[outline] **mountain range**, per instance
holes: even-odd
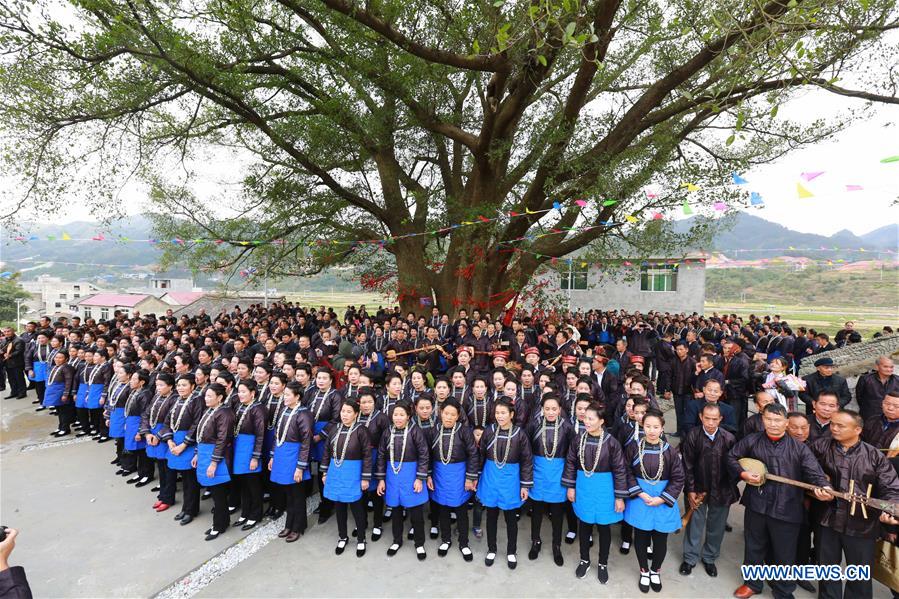
[[[60,225],[24,224],[19,232],[0,228],[0,259],[3,271],[32,270],[58,275],[77,276],[97,276],[99,271],[126,272],[130,270],[145,272],[152,269],[160,257],[160,249],[146,240],[153,237],[151,222],[145,216],[135,216],[104,226],[93,222],[75,221]],[[852,261],[876,258],[879,251],[890,250],[895,254],[899,251],[899,224],[892,223],[860,236],[845,229],[829,236],[798,232],[784,225],[743,212],[738,212],[730,228],[718,233],[711,247],[701,249],[721,252],[733,258],[754,259],[782,256],[806,256],[818,259],[841,259]],[[699,216],[675,222],[676,230],[686,231]],[[139,241],[124,243],[108,241],[121,237]],[[108,240],[100,243],[91,239],[100,233]],[[37,269],[32,267],[50,262],[55,264]],[[14,236],[24,236],[26,241],[16,241]],[[61,241],[63,234],[68,235],[72,240]],[[734,252],[734,250],[754,250],[750,252]],[[864,247],[865,253],[857,252]]]

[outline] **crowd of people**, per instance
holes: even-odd
[[[153,485],[156,513],[181,505],[174,519],[184,527],[199,518],[201,499],[211,497],[214,511],[204,539],[214,540],[234,526],[246,531],[287,514],[279,537],[291,544],[307,530],[307,498],[318,492],[317,522],[337,521],[336,555],[342,554],[354,536],[356,555],[362,557],[390,522],[389,557],[409,539],[419,560],[427,559],[426,535],[438,542],[437,555],[446,557],[454,543],[465,562],[475,559],[469,536],[487,537],[484,565],[493,566],[499,552],[499,518],[505,521],[505,560],[509,569],[517,568],[519,517],[530,515],[529,561],[541,559],[544,526],[548,524],[552,561],[563,567],[562,543],[579,545],[575,575],[583,579],[594,566],[600,584],[608,582],[613,527],[618,527],[618,552],[636,554],[638,590],[660,592],[670,533],[684,529],[680,574],[689,576],[700,561],[707,576],[715,577],[731,504],[744,504],[744,564],[872,564],[878,538],[895,539],[895,520],[888,513],[856,511],[834,492],[868,488],[881,500],[899,502],[899,380],[887,355],[856,384],[857,411],[847,408],[853,397],[825,351],[861,340],[850,323],[833,337],[771,317],[598,311],[564,314],[467,312],[418,314],[350,306],[341,318],[331,310],[278,304],[183,316],[115,313],[109,321],[41,318],[20,334],[8,328],[0,345],[0,379],[13,399],[26,397],[26,376],[36,393],[36,410],[56,415],[55,438],[73,435],[115,445],[111,465],[136,489]],[[740,458],[760,459],[771,474],[807,483],[814,490],[762,479],[741,465]],[[845,596],[871,597],[871,580],[846,582]],[[797,581],[769,580],[775,597],[790,597]],[[819,581],[821,597],[843,597],[841,581]],[[762,580],[748,580],[734,592],[741,599],[762,592]],[[812,361],[815,373],[799,378],[798,366]]]

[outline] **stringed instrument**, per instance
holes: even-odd
[[[850,515],[854,515],[856,506],[860,506],[864,517],[868,518],[866,508],[870,507],[886,513],[895,518],[899,515],[899,503],[892,502],[870,497],[872,486],[869,484],[865,494],[855,491],[855,481],[850,479],[848,492],[833,490],[826,491],[836,498],[841,499],[850,503]],[[765,464],[759,460],[751,458],[742,458],[738,460],[742,468],[750,473],[759,475],[760,483],[745,482],[753,486],[762,486],[769,480],[786,484],[810,491],[814,491],[820,487],[807,483],[769,473]]]
[[[435,350],[440,350],[446,357],[452,357],[442,348],[450,342],[446,342],[438,345],[431,345],[398,352],[392,349],[387,350],[386,356],[389,361],[394,361],[399,356],[422,352],[427,352]]]

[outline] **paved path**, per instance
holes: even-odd
[[[639,596],[636,555],[621,556],[617,551],[618,532],[614,530],[609,583],[604,587],[598,583],[594,566],[584,581],[574,578],[577,555],[576,545],[564,546],[565,567],[554,566],[548,547],[537,562],[528,562],[529,520],[524,516],[519,526],[519,568],[510,572],[501,557],[491,569],[482,564],[487,541],[471,538],[476,561],[466,564],[454,546],[447,558],[436,557],[437,541],[427,541],[428,559],[418,564],[410,541],[395,558],[386,558],[389,533],[377,543],[370,543],[367,556],[356,559],[353,543],[342,557],[333,555],[337,527],[333,519],[323,526],[314,525],[300,541],[289,546],[273,535],[281,525],[274,522],[247,535],[233,528],[213,542],[203,541],[203,531],[211,525],[210,501],[202,501],[200,518],[186,528],[172,521],[176,509],[158,515],[150,508],[155,499],[147,487],[137,490],[112,473],[113,443],[72,442],[70,437],[50,443],[49,433],[56,421],[45,412],[35,414],[29,400],[0,400],[0,460],[3,464],[0,491],[0,522],[22,531],[11,562],[25,566],[35,597],[185,597],[197,592],[204,597],[370,596],[437,597],[548,597]],[[679,576],[682,535],[671,535],[663,575],[664,591],[658,597],[728,597],[739,583],[737,569],[742,558],[742,509],[736,506],[729,517],[735,532],[727,534],[717,579],[709,578],[700,566],[688,577]],[[877,585],[876,596],[889,597],[884,587]],[[500,545],[504,545],[504,526],[500,524]],[[813,597],[797,589],[797,599]],[[544,528],[544,540],[549,533],[549,521]]]

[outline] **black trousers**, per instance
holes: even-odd
[[[124,437],[115,438],[115,444],[116,456],[119,461],[119,465],[122,466],[121,464],[124,451]]]
[[[289,485],[283,485],[286,502],[286,514],[287,514],[285,527],[292,532],[304,533],[307,526],[306,503],[306,499],[303,483],[294,483]]]
[[[330,516],[333,506],[333,502],[325,497],[323,493],[324,485],[322,478],[324,477],[319,464],[317,467],[317,472],[315,478],[317,486],[317,490],[320,497],[320,504],[319,511],[320,517],[325,517]]]
[[[241,517],[251,521],[261,521],[263,512],[262,506],[263,502],[262,479],[263,474],[259,472],[237,475],[235,475],[233,481],[234,486],[239,489],[240,497]]]
[[[541,541],[541,530],[545,512],[549,511],[552,527],[552,544],[554,547],[561,546],[562,540],[562,533],[563,522],[568,502],[548,503],[540,501],[532,500],[531,531],[531,537],[532,541]]]
[[[818,552],[818,563],[824,565],[841,564],[844,556],[847,565],[864,565],[873,566],[874,561],[875,543],[873,538],[855,537],[840,533],[828,527],[820,526],[818,532],[816,548]],[[870,599],[873,595],[872,581],[868,580],[846,581],[844,590],[841,581],[819,581],[819,599],[841,599],[845,597],[855,599]]]
[[[633,543],[633,527],[625,521],[622,521],[620,527],[620,534],[622,543]]]
[[[453,508],[441,505],[439,517],[441,537],[442,542],[450,543],[452,538],[451,531],[452,524],[451,517],[451,513],[455,511],[457,518],[457,530],[459,546],[464,547],[469,545],[468,514],[468,503],[464,503],[457,507]]]
[[[651,544],[653,550],[651,570],[658,571],[662,566],[667,553],[667,542],[668,534],[657,531],[648,531],[637,528],[634,529],[635,541],[635,549],[641,570],[646,570],[650,569],[648,561],[648,548]]]
[[[46,381],[34,381],[33,383],[37,396],[38,403],[42,403],[43,401],[46,389]]]
[[[337,520],[339,539],[348,539],[347,524],[348,507],[352,512],[356,530],[357,542],[364,542],[366,538],[367,516],[364,503],[364,498],[361,498],[353,503],[334,502]]]
[[[763,514],[746,509],[744,515],[744,565],[761,565],[767,563],[774,565],[787,565],[794,564],[800,524],[771,518]],[[776,599],[791,597],[796,585],[795,581],[768,581]],[[743,582],[756,593],[761,593],[764,582],[757,580]]]
[[[213,517],[213,530],[220,532],[226,531],[230,524],[230,520],[228,507],[229,484],[224,483],[222,484],[213,485],[210,489],[212,496],[214,508]],[[190,471],[194,473],[194,479],[196,479],[195,471]]]
[[[499,512],[502,511],[505,519],[507,530],[507,555],[513,555],[517,553],[517,544],[518,522],[516,516],[515,510],[502,510],[497,507],[486,507],[487,517],[486,529],[487,527],[488,552],[497,553],[497,533]]]
[[[7,366],[6,371],[7,378],[9,382],[10,391],[10,395],[17,398],[25,396],[27,391],[24,368],[20,367],[16,368]]]
[[[71,400],[61,404],[57,407],[58,429],[59,430],[70,432],[71,426],[75,419],[75,409],[74,402]]]
[[[182,512],[195,517],[199,514],[200,492],[200,486],[197,478],[195,469],[181,470],[182,480],[182,487],[183,499]],[[227,519],[227,502],[224,509]]]
[[[263,489],[268,491],[269,495],[268,503],[270,507],[280,510],[286,510],[286,505],[287,499],[285,487],[279,484],[271,482],[271,472],[269,471],[264,475],[263,484]],[[297,483],[303,487],[303,492],[304,498],[311,495],[311,479]]]
[[[239,485],[235,481],[234,474],[232,477],[231,484],[228,485],[229,487],[228,501],[231,508],[240,509],[242,504],[241,499],[241,493]]]
[[[742,430],[743,424],[747,418],[748,410],[748,398],[745,394],[741,394],[741,396],[734,398],[728,398],[723,401],[731,406],[734,410],[737,421],[738,430]]]
[[[76,411],[77,420],[80,425],[83,432],[90,432],[91,428],[90,417],[90,412],[87,408],[79,407],[75,409]]]
[[[156,498],[169,506],[175,504],[175,499],[177,475],[177,471],[173,470],[169,468],[166,459],[155,459],[159,474],[160,484],[160,490]]]
[[[429,522],[431,527],[437,528],[439,525],[439,518],[442,507],[438,504],[431,498],[429,501]]]
[[[104,436],[108,436],[108,428],[106,425],[103,415],[103,408],[93,408],[88,410],[89,416],[90,428],[97,434]]]
[[[391,520],[393,539],[393,544],[402,544],[403,540],[404,519],[404,515],[408,513],[414,532],[413,536],[415,547],[424,546],[425,542],[424,517],[423,504],[414,507],[408,508],[397,507],[393,509],[393,514]]]
[[[611,527],[608,525],[596,525],[598,532],[598,543],[599,549],[597,564],[608,565],[608,561],[611,542]],[[579,541],[580,559],[589,562],[590,540],[594,525],[579,521],[578,536]]]
[[[385,505],[384,498],[378,495],[376,491],[370,490],[367,493],[369,501],[371,500],[373,507],[372,511],[373,521],[373,528],[381,529],[383,526]],[[373,480],[370,489],[375,487],[377,487]]]

